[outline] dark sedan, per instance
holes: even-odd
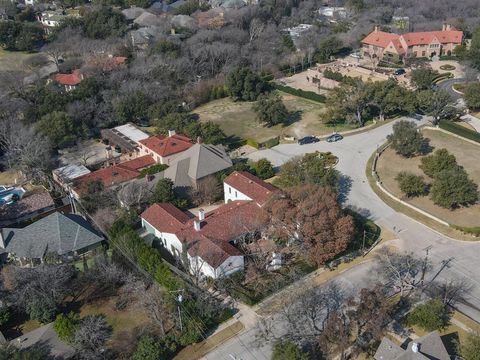
[[[320,141],[317,137],[313,136],[306,136],[298,140],[298,144],[301,145],[309,144],[311,143],[315,143],[319,141]]]

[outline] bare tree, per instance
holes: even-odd
[[[142,303],[144,307],[147,311],[153,322],[159,327],[162,337],[166,332],[166,326],[172,322],[172,310],[171,305],[168,301],[167,296],[156,284],[152,284],[149,289],[148,289],[143,292]]]
[[[100,208],[91,216],[95,224],[103,231],[107,231],[113,224],[117,218],[117,216],[113,209],[107,208]]]
[[[264,30],[265,26],[263,22],[259,19],[258,18],[254,18],[250,23],[249,30],[249,41],[251,42],[257,38],[261,33]]]
[[[211,203],[215,201],[218,197],[221,190],[220,185],[216,177],[211,175],[204,179],[199,183],[198,188],[195,194],[196,201],[198,204],[205,203]]]
[[[415,290],[421,283],[423,277],[429,266],[428,258],[421,259],[414,256],[413,253],[396,253],[391,250],[384,248],[378,254],[378,262],[379,266],[378,273],[384,276],[388,286],[396,288],[400,291],[400,296],[404,297],[406,292]]]
[[[149,198],[151,195],[151,191],[144,185],[138,182],[131,182],[121,187],[117,194],[117,197],[121,205],[128,208],[140,208],[147,203]]]
[[[468,295],[471,291],[472,285],[468,280],[464,279],[449,279],[442,282],[435,282],[428,285],[427,291],[432,298],[437,298],[442,299],[444,305],[454,306],[455,304],[464,300]]]
[[[105,359],[105,349],[104,347],[106,342],[110,337],[112,333],[112,329],[103,316],[95,315],[88,315],[82,319],[74,334],[74,344],[78,351],[78,356],[82,359],[88,360]]]

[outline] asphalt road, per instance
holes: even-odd
[[[467,302],[472,306],[458,306],[462,311],[480,322],[480,294],[480,243],[454,240],[438,233],[387,206],[371,189],[366,177],[366,164],[371,155],[386,139],[387,135],[391,133],[393,122],[367,132],[347,137],[336,143],[321,142],[302,146],[295,144],[281,144],[271,149],[258,151],[250,154],[248,158],[255,160],[266,158],[276,166],[280,166],[293,157],[315,151],[330,151],[339,158],[337,169],[345,175],[345,205],[350,206],[363,213],[379,224],[398,234],[397,246],[406,251],[413,252],[422,257],[428,256],[433,268],[426,277],[427,281],[434,278],[438,280],[455,279],[465,279],[473,286]],[[209,354],[203,359],[235,359],[239,360],[270,359],[271,348],[269,344],[264,344],[258,349],[255,339],[255,329],[249,329],[221,346]],[[347,287],[353,290],[365,287],[378,278],[371,262],[353,268],[335,278]]]
[[[454,100],[458,100],[462,97],[461,94],[460,94],[455,91],[454,91],[452,87],[454,83],[458,83],[463,82],[466,80],[462,78],[455,78],[453,79],[448,79],[438,83],[438,87],[445,90],[451,95]]]

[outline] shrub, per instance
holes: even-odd
[[[286,123],[288,119],[289,113],[282,100],[280,96],[276,93],[272,93],[268,94],[263,94],[258,96],[258,101],[254,104],[253,109],[257,115],[258,119],[268,127],[270,127],[278,124],[282,124]]]
[[[456,159],[454,155],[449,153],[447,149],[439,149],[434,152],[434,154],[425,157],[421,159],[421,163],[419,166],[423,171],[426,175],[432,178],[441,171],[446,170],[456,169],[458,166]]]
[[[478,188],[477,184],[473,182],[463,168],[459,167],[455,169],[444,170],[436,174],[434,180],[431,190],[431,196],[434,203],[442,207],[449,208],[454,208],[460,206],[465,206],[474,203],[478,200]]]
[[[323,103],[326,101],[326,97],[322,95],[320,95],[314,92],[301,90],[302,89],[296,89],[288,86],[284,86],[279,84],[273,83],[273,87],[278,90],[293,95],[305,98],[314,101],[321,103]]]
[[[457,354],[461,355],[464,360],[480,360],[480,334],[476,332],[469,332],[465,339],[461,343],[456,340],[456,346]]]
[[[396,180],[398,181],[400,189],[404,193],[409,197],[421,196],[427,194],[427,185],[424,181],[422,176],[418,176],[414,174],[406,172],[401,172],[397,175]]]
[[[0,326],[5,324],[10,320],[11,314],[10,309],[8,306],[4,305],[0,307]]]
[[[271,359],[274,360],[306,360],[310,359],[309,354],[305,352],[294,343],[288,340],[279,340],[274,343],[273,347],[273,351]]]
[[[266,141],[261,144],[261,147],[270,148],[271,148],[279,144],[279,138],[277,137],[273,138],[272,138]]]
[[[446,65],[441,65],[440,68],[441,70],[445,70],[449,71],[457,69],[456,68],[456,67],[450,64],[444,64]]]
[[[416,325],[427,331],[431,331],[438,330],[445,328],[449,323],[449,311],[440,299],[433,299],[423,304],[418,306],[412,311],[408,314],[407,319],[407,324],[411,326],[412,325]]]
[[[56,304],[52,301],[42,298],[38,298],[38,299],[28,304],[26,309],[29,316],[31,320],[37,320],[42,323],[49,323],[54,319],[57,308]]]
[[[338,82],[342,82],[344,78],[344,76],[339,72],[327,69],[323,72],[323,76],[328,79],[334,80]]]
[[[145,177],[147,175],[153,175],[157,173],[161,172],[168,168],[168,165],[164,164],[157,164],[141,170],[139,176],[137,177],[141,178]]]
[[[428,68],[420,68],[412,71],[411,76],[412,83],[419,89],[421,90],[430,88],[436,78],[437,77],[441,75],[438,72]]]
[[[479,110],[480,108],[480,82],[475,83],[467,84],[464,89],[464,97],[467,105],[469,109],[475,110]]]
[[[132,360],[154,360],[170,358],[172,354],[176,351],[177,345],[171,338],[158,339],[149,335],[145,335],[140,338],[136,346],[135,351],[132,356]]]
[[[252,139],[246,139],[246,145],[247,145],[251,146],[257,149],[259,149],[260,146],[259,143]]]
[[[79,322],[79,316],[71,312],[67,315],[61,314],[57,315],[53,325],[55,331],[58,337],[62,340],[66,342],[72,342],[77,326]]]
[[[266,179],[270,178],[274,176],[274,173],[272,164],[269,160],[265,159],[261,159],[251,165],[254,170],[255,170],[256,176],[257,176],[261,179]]]
[[[391,143],[392,148],[399,154],[405,157],[411,157],[419,153],[423,152],[428,145],[428,140],[424,138],[422,134],[417,131],[417,125],[412,121],[401,120],[393,125],[393,134],[389,135],[388,139]]]

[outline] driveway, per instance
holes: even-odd
[[[456,83],[460,83],[465,81],[465,79],[461,78],[456,78],[452,79],[447,79],[436,84],[439,88],[444,90],[448,92],[455,101],[463,97],[461,94],[453,90],[452,86]]]
[[[480,275],[478,259],[480,255],[480,243],[458,241],[440,234],[387,206],[371,189],[366,176],[366,164],[371,155],[386,139],[387,135],[392,132],[392,122],[367,132],[350,136],[336,143],[321,142],[307,145],[283,144],[270,149],[254,152],[248,156],[253,160],[268,158],[275,166],[279,166],[293,157],[316,151],[330,151],[340,158],[337,167],[349,180],[350,188],[345,191],[346,200],[345,205],[350,206],[363,213],[384,227],[397,234],[398,240],[394,240],[394,244],[401,250],[412,252],[421,257],[427,256],[431,262],[432,268],[425,278],[429,280],[465,279],[473,286],[467,300],[469,305],[458,305],[459,309],[479,322],[480,320]],[[204,359],[236,359],[241,360],[270,359],[271,345],[263,342],[261,347],[256,346],[255,328],[249,328],[204,357]],[[348,290],[355,292],[377,280],[373,262],[369,262],[353,268],[335,278]]]

